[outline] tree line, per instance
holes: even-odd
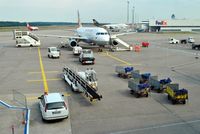
[[[59,25],[57,26],[61,25],[59,26],[66,25],[77,25],[77,23],[69,22],[31,22],[28,24],[35,26],[48,26]],[[4,27],[19,26],[26,26],[26,22],[22,22],[12,21],[0,21],[0,27]]]

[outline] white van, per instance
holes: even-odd
[[[51,58],[59,58],[60,56],[60,50],[57,49],[57,47],[48,47],[48,57]]]
[[[80,55],[82,51],[82,47],[78,46],[74,46],[76,47],[73,47],[73,54],[76,55]]]

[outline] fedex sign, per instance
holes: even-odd
[[[155,24],[158,25],[166,26],[167,25],[167,21],[163,20],[165,21],[160,21],[156,20]]]

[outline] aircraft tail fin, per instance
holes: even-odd
[[[93,20],[93,24],[96,26],[100,26],[100,23],[94,19]]]
[[[82,27],[81,20],[80,22],[80,17],[79,10],[77,11],[78,19],[78,27]]]
[[[28,28],[30,26],[28,22],[26,23],[27,25]]]

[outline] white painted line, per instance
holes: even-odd
[[[111,134],[118,134],[133,133],[134,132],[147,130],[156,129],[170,127],[181,125],[190,124],[195,123],[199,123],[200,121],[200,120],[195,120],[191,121],[188,121],[176,123],[172,123],[168,124],[155,126],[143,128],[129,130],[125,131],[121,131],[110,133]]]

